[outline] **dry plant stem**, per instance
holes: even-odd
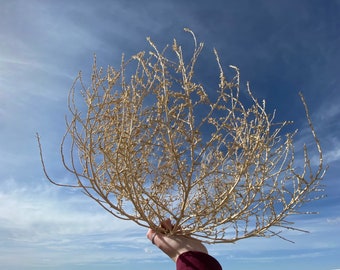
[[[305,145],[302,169],[298,170],[293,141],[296,132],[284,134],[284,128],[291,122],[274,123],[274,115],[267,114],[264,100],[261,105],[253,95],[248,84],[246,89],[251,102],[248,106],[240,101],[240,74],[238,68],[230,66],[235,72],[234,79],[227,80],[216,50],[215,54],[219,70],[219,86],[214,96],[208,96],[204,86],[195,80],[195,67],[204,43],[198,44],[194,34],[187,29],[193,35],[195,47],[191,57],[187,63],[182,48],[175,39],[171,49],[167,47],[162,51],[148,38],[152,50],[148,54],[140,52],[127,61],[122,57],[121,68],[117,70],[109,66],[106,72],[94,62],[90,88],[86,86],[80,73],[70,92],[68,106],[72,119],[66,120],[67,130],[61,145],[61,154],[63,165],[77,179],[73,185],[57,183],[48,176],[43,157],[40,140],[38,136],[42,166],[47,177],[54,185],[78,188],[117,218],[131,220],[144,227],[161,230],[157,225],[167,218],[171,218],[174,224],[172,229],[163,233],[171,235],[180,232],[210,243],[234,242],[244,238],[278,236],[286,240],[281,234],[282,229],[296,229],[286,218],[298,212],[299,207],[314,198],[321,187],[321,181],[325,172],[320,144],[311,121],[305,100],[300,94],[307,119],[319,156],[319,163],[316,169],[312,168],[308,151]],[[80,93],[75,91],[80,85],[83,103],[76,99]],[[174,53],[170,58],[170,50]]]

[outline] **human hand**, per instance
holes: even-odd
[[[167,236],[161,233],[159,233],[151,229],[149,229],[147,233],[147,238],[154,244],[159,248],[173,260],[176,262],[178,257],[183,253],[189,251],[195,251],[202,252],[208,254],[206,247],[200,241],[189,236],[183,235],[177,235]],[[172,226],[170,219],[168,219],[161,223],[162,228],[170,230]]]

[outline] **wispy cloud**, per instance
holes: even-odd
[[[89,264],[98,262],[105,263],[123,263],[133,258],[145,263],[153,261],[167,261],[166,257],[145,238],[146,230],[137,226],[131,222],[121,221],[111,216],[82,194],[71,190],[60,189],[43,182],[38,181],[38,185],[24,185],[12,179],[6,179],[3,183],[0,193],[0,232],[2,243],[0,250],[0,260],[4,263],[18,265],[17,256],[18,252],[23,254],[20,261],[23,265],[43,266],[69,264],[74,265]],[[294,220],[301,229],[311,230],[311,235],[292,231],[286,231],[285,236],[295,241],[295,245],[279,239],[250,239],[241,241],[234,245],[220,245],[208,246],[211,254],[228,258],[233,261],[253,260],[259,262],[272,261],[277,259],[302,258],[315,257],[320,250],[330,248],[328,239],[337,225],[339,217],[307,219],[301,218]],[[319,239],[321,234],[324,239]]]
[[[0,192],[0,233],[2,240],[2,244],[0,248],[0,261],[18,264],[17,257],[18,252],[27,255],[21,256],[21,265],[40,262],[44,264],[50,262],[76,263],[97,262],[109,261],[114,262],[131,259],[131,251],[134,251],[133,258],[147,259],[154,254],[145,252],[145,248],[149,245],[149,241],[145,238],[145,230],[139,228],[133,223],[115,219],[81,194],[67,192],[63,194],[54,187],[42,184],[34,187],[21,185],[12,179],[4,181],[4,185]]]

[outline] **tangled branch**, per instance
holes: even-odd
[[[56,183],[48,175],[45,166],[39,137],[40,154],[44,171],[49,180],[56,185],[81,188],[86,194],[117,218],[131,220],[142,226],[160,229],[157,225],[166,218],[171,218],[174,224],[173,230],[165,233],[171,234],[180,233],[189,234],[209,243],[232,242],[251,237],[281,236],[280,228],[295,229],[286,217],[296,213],[299,207],[311,199],[309,195],[319,190],[325,170],[323,164],[321,147],[310,118],[305,100],[301,95],[307,118],[319,155],[319,164],[316,169],[312,168],[306,145],[302,170],[297,171],[293,141],[295,132],[282,135],[284,129],[290,122],[274,123],[274,116],[267,115],[265,102],[259,104],[247,84],[247,92],[251,101],[251,106],[245,106],[240,99],[240,76],[238,68],[231,66],[236,76],[231,80],[227,80],[216,51],[215,55],[219,69],[219,83],[215,98],[209,96],[204,86],[195,80],[195,66],[204,44],[197,44],[194,34],[187,29],[194,36],[195,48],[189,61],[185,61],[182,50],[175,40],[172,45],[173,59],[166,56],[170,48],[160,51],[152,41],[148,39],[151,49],[150,53],[140,52],[127,61],[123,58],[119,71],[109,66],[106,72],[94,63],[90,88],[84,85],[81,73],[70,90],[68,107],[72,118],[66,122],[67,130],[61,145],[62,164],[77,179],[74,185]],[[80,85],[84,104],[78,102],[76,88]],[[127,79],[126,73],[130,72],[132,66],[135,72]],[[65,155],[65,148],[70,155]]]

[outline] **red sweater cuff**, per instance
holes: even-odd
[[[196,251],[187,251],[189,252],[182,253],[178,258],[176,262],[176,269],[179,270],[222,270],[222,268],[218,261],[214,258],[208,254]]]

